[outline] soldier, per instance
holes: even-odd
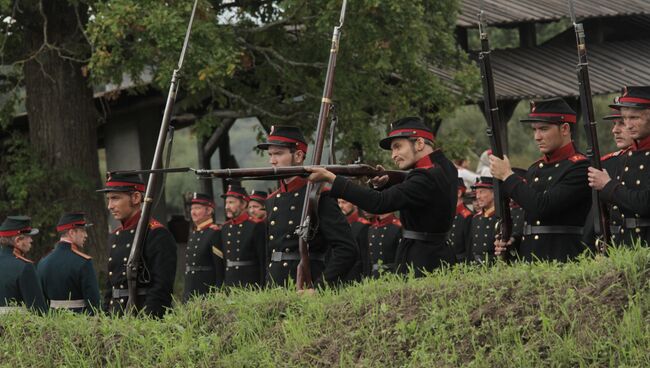
[[[447,236],[452,224],[457,200],[457,171],[452,162],[448,160],[440,150],[433,149],[434,134],[419,118],[408,117],[393,123],[389,135],[380,141],[380,147],[392,151],[393,162],[402,170],[412,169],[404,181],[380,191],[360,186],[341,176],[336,175],[322,168],[312,168],[309,180],[332,183],[331,196],[345,199],[354,203],[362,209],[374,213],[387,213],[400,210],[400,219],[403,226],[401,243],[396,256],[397,270],[405,273],[408,267],[414,267],[416,276],[422,276],[425,271],[430,271],[444,263],[454,264],[455,260],[454,250],[446,244]],[[370,180],[376,188],[389,184],[387,176]]]
[[[193,193],[191,201],[191,215],[193,227],[187,244],[183,301],[187,301],[194,295],[203,295],[209,292],[211,288],[219,288],[223,284],[225,268],[223,250],[220,245],[221,239],[220,227],[213,222],[215,204],[212,197],[206,194],[198,193]]]
[[[363,274],[369,274],[370,267],[371,263],[368,257],[368,228],[371,222],[360,216],[358,208],[353,204],[342,199],[338,199],[338,204],[347,221],[351,228],[353,238],[356,242],[359,256],[352,269],[346,277],[346,281],[360,281]]]
[[[627,87],[623,89],[623,94],[611,107],[619,110],[625,126],[634,142],[629,151],[616,161],[616,176],[611,178],[608,172],[589,168],[589,185],[597,190],[601,191],[601,197],[619,210],[622,221],[620,232],[621,236],[620,240],[630,244],[640,240],[645,246],[650,239],[650,178],[648,174],[648,167],[650,167],[650,85],[641,87]]]
[[[463,197],[467,189],[463,178],[458,178],[456,213],[452,224],[452,228],[449,234],[449,241],[454,250],[457,262],[463,262],[466,258],[466,245],[473,213],[464,203]]]
[[[32,236],[37,235],[39,230],[31,227],[31,218],[24,216],[8,216],[0,226],[0,314],[6,313],[16,309],[12,304],[23,304],[34,311],[43,313],[48,310],[33,262],[24,256],[31,248]]]
[[[497,218],[495,215],[495,207],[492,177],[481,176],[472,187],[476,191],[477,201],[480,209],[471,219],[470,231],[467,239],[466,258],[470,261],[481,263],[486,263],[491,262],[494,258],[495,229],[497,222]]]
[[[121,226],[114,230],[108,237],[109,252],[108,267],[108,277],[103,309],[106,311],[119,315],[124,313],[128,300],[128,289],[126,273],[126,264],[131,251],[131,246],[134,240],[135,231],[141,215],[141,210],[145,185],[139,176],[127,174],[115,174],[108,178],[105,187],[97,192],[104,192],[107,200],[107,207],[114,219],[120,222]],[[142,311],[155,317],[162,317],[166,309],[171,306],[177,259],[176,244],[172,234],[158,221],[151,219],[149,223],[143,247],[142,257],[143,264],[138,276],[137,289],[138,297],[134,305],[138,311]]]
[[[64,213],[60,219],[56,228],[60,238],[53,251],[41,260],[38,265],[37,270],[45,297],[49,302],[50,307],[54,309],[64,309],[91,314],[100,309],[100,295],[96,273],[90,256],[82,252],[87,238],[86,228],[93,225],[86,222],[83,213]]]
[[[265,270],[265,225],[263,221],[250,217],[247,208],[249,198],[245,189],[239,186],[229,185],[227,192],[221,196],[225,201],[225,209],[227,220],[222,227],[220,243],[225,255],[225,269],[224,286],[262,286]]]
[[[267,232],[268,236],[267,255],[270,260],[267,271],[266,283],[285,285],[290,278],[295,281],[300,257],[298,251],[299,240],[296,230],[300,222],[307,181],[301,177],[292,177],[280,180],[280,188],[271,194],[267,200],[266,207],[269,211],[267,219]],[[357,250],[350,229],[335,200],[330,196],[328,191],[323,191],[318,201],[318,227],[309,243],[310,267],[315,287],[322,286],[326,283],[333,284],[341,282],[353,266],[357,256]],[[303,165],[308,146],[301,131],[294,127],[273,127],[265,143],[259,144],[258,148],[268,151],[270,164],[275,167],[298,166]],[[331,253],[327,264],[325,264],[325,257],[329,250]]]
[[[575,150],[571,134],[571,125],[576,124],[576,114],[560,97],[533,103],[527,119],[522,119],[521,123],[530,123],[536,143],[543,154],[542,158],[529,167],[525,180],[514,173],[507,157],[502,160],[494,156],[490,157],[491,171],[495,179],[504,180],[503,191],[524,209],[526,216],[523,233],[519,250],[520,256],[529,261],[534,259],[566,261],[580,254],[586,248],[580,244],[583,225],[591,204],[591,192],[585,181],[589,163],[586,157]],[[499,255],[506,247],[514,245],[515,237],[506,242],[500,241],[496,250]]]
[[[256,190],[252,190],[249,198],[250,200],[248,204],[248,212],[252,218],[257,219],[261,221],[265,221],[267,214],[265,203],[268,196],[267,192]]]
[[[402,225],[398,218],[392,213],[383,214],[377,215],[368,230],[368,249],[370,262],[371,266],[369,275],[375,278],[379,277],[381,273],[395,270],[395,256],[402,239]]]
[[[614,109],[611,113],[603,118],[606,121],[612,121],[612,127],[611,131],[616,145],[618,149],[601,157],[601,164],[604,170],[606,170],[610,176],[616,177],[620,177],[620,169],[617,164],[618,160],[628,152],[634,141],[621,118],[620,111]],[[621,233],[621,227],[624,221],[617,205],[608,204],[609,222],[611,241],[616,243],[620,237]],[[594,224],[593,213],[591,210],[584,226],[583,242],[591,248],[595,250],[596,237],[594,231]]]

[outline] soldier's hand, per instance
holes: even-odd
[[[511,175],[514,174],[511,168],[511,166],[508,158],[505,154],[503,160],[493,155],[489,155],[490,166],[490,170],[493,177],[499,180],[503,181]]]
[[[389,179],[388,175],[384,175],[382,176],[381,176],[370,178],[368,182],[376,189],[384,186],[388,183]],[[376,169],[381,171],[385,170],[383,166],[377,164]]]
[[[506,242],[497,237],[494,244],[495,246],[495,250],[494,254],[497,256],[504,254],[508,251],[508,248],[512,246],[514,242],[515,239],[512,237]]]
[[[311,173],[307,179],[312,182],[316,183],[321,182],[325,182],[332,183],[336,177],[336,175],[329,171],[323,168],[319,167],[309,167],[311,168],[306,168],[306,172],[307,171]]]
[[[602,190],[605,186],[611,179],[609,175],[606,170],[598,170],[592,167],[588,167],[588,182],[590,187],[597,190]]]

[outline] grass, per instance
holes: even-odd
[[[120,367],[352,367],[441,367],[464,366],[472,367],[607,366],[650,367],[650,249],[637,247],[633,249],[613,249],[609,257],[584,258],[569,264],[542,263],[509,265],[499,264],[490,267],[462,265],[438,271],[422,279],[403,279],[388,274],[379,280],[370,280],[339,290],[328,290],[313,296],[300,296],[283,288],[260,291],[244,290],[214,294],[178,307],[160,321],[143,318],[84,317],[62,312],[43,317],[26,314],[0,315],[0,365],[10,367],[95,367],[99,366]]]

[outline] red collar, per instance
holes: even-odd
[[[650,150],[650,136],[647,137],[637,141],[635,140],[632,146],[631,150],[634,151],[643,151]]]
[[[560,161],[565,160],[572,156],[576,154],[575,147],[572,141],[564,146],[554,151],[550,155],[546,155],[542,158],[544,162],[549,164],[551,163],[555,163]]]
[[[347,222],[350,224],[357,222],[358,222],[359,218],[359,214],[358,210],[354,210],[351,214],[347,216]]]
[[[248,220],[249,219],[249,215],[247,211],[245,211],[237,217],[226,222],[227,224],[238,225]]]
[[[434,165],[432,161],[431,160],[430,155],[428,155],[418,160],[415,164],[415,168],[419,168],[426,169],[434,167]]]
[[[122,229],[126,230],[131,228],[137,226],[139,220],[141,216],[141,212],[140,209],[137,213],[130,218],[125,221],[122,221]]]
[[[382,219],[379,219],[379,215],[374,221],[373,220],[372,227],[381,227],[389,225],[393,223],[396,218],[395,218],[394,214],[390,214],[390,215]]]
[[[30,260],[31,259],[26,258],[24,253],[22,251],[15,247],[13,247],[13,254],[16,258],[32,263],[34,262]]]
[[[466,210],[470,211],[469,210],[465,205],[465,204],[461,202],[462,203],[458,203],[457,205],[455,214],[457,215],[460,214]]]
[[[283,181],[285,180],[280,180],[280,192],[294,192],[300,189],[307,184],[307,179],[305,178],[300,177],[296,177],[292,180],[288,184]]]

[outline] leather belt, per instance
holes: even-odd
[[[271,256],[271,262],[294,261],[300,261],[300,254],[297,252],[273,252]],[[312,261],[318,261],[325,262],[325,254],[317,253],[310,253],[308,258]]]
[[[249,266],[253,266],[258,265],[258,262],[254,261],[234,261],[226,260],[226,267],[230,267]]]
[[[8,314],[14,312],[22,313],[26,312],[25,308],[21,307],[4,306],[0,306],[0,315],[4,314]]]
[[[436,243],[442,243],[446,242],[448,236],[448,232],[442,233],[432,233],[420,232],[409,230],[404,229],[402,232],[402,238],[407,239],[419,240],[420,241]]]
[[[624,220],[624,224],[625,228],[630,229],[640,227],[650,227],[650,219],[644,218],[627,218]]]
[[[187,271],[185,272],[190,272],[213,271],[214,269],[213,267],[209,266],[191,266],[187,265],[185,270]]]
[[[87,306],[86,300],[82,299],[78,299],[80,300],[50,300],[50,307],[54,309],[59,309],[64,308],[66,309],[83,308]]]
[[[583,231],[583,228],[578,226],[539,226],[526,225],[524,228],[523,235],[549,234],[554,234],[577,235],[582,235]]]
[[[128,289],[112,289],[112,298],[116,299],[117,298],[121,298],[128,297],[129,293]],[[138,288],[137,290],[137,294],[138,296],[142,296],[147,294],[147,289],[143,288]]]

